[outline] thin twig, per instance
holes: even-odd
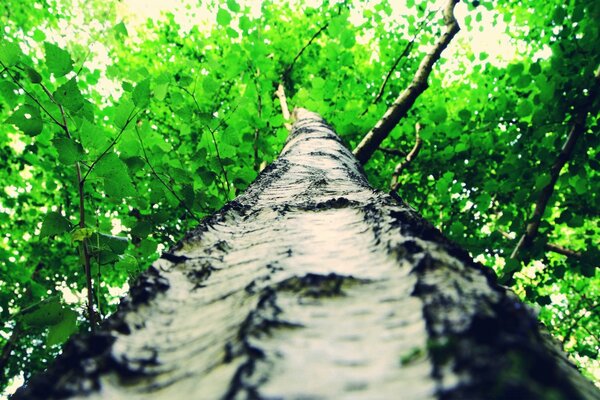
[[[258,173],[260,170],[259,147],[259,136],[260,130],[256,126],[254,133],[254,140],[253,144],[254,156],[254,170]],[[258,116],[259,120],[262,119],[262,99],[260,89],[256,78],[255,76],[254,82],[257,92],[257,108]],[[260,71],[261,70],[257,69],[257,75],[260,75]]]
[[[598,303],[586,310],[584,309],[582,314],[575,318],[569,327],[562,341],[563,346],[567,343],[571,336],[573,331],[577,325],[583,318],[588,317],[593,315],[592,311],[600,307],[600,303]],[[577,310],[579,307],[579,302],[576,308]]]
[[[390,185],[392,191],[396,191],[398,189],[399,185],[398,179],[404,169],[409,166],[417,156],[420,150],[422,143],[419,133],[421,129],[421,126],[418,122],[415,126],[415,143],[412,149],[408,154],[404,160],[397,164],[393,173]]]
[[[135,131],[141,146],[144,158],[149,167],[154,175],[165,188],[176,198],[179,203],[186,211],[192,218],[198,222],[201,222],[201,219],[196,216],[187,206],[184,201],[180,198],[171,186],[166,184],[154,168],[149,158],[144,145],[143,140],[140,134],[137,125]]]
[[[385,147],[379,147],[377,150],[390,155],[400,157],[404,157],[408,154],[407,153],[396,149],[393,149]]]
[[[586,129],[586,122],[588,114],[600,90],[600,67],[596,73],[585,105],[578,108],[579,111],[573,116],[569,133],[567,138],[561,149],[560,153],[549,171],[550,181],[541,191],[535,204],[535,208],[532,216],[527,224],[525,232],[521,237],[509,258],[516,259],[520,251],[530,247],[538,232],[541,221],[549,201],[554,191],[554,188],[563,167],[571,158],[576,144],[580,136],[582,136]]]
[[[289,76],[296,62],[301,56],[304,52],[313,42],[328,26],[330,22],[327,22],[317,30],[306,44],[297,54],[292,61],[284,71],[282,75],[282,80],[285,81]]]
[[[45,112],[48,117],[52,119],[53,122],[64,130],[63,124],[56,119],[39,101],[39,100],[28,91],[25,88],[14,75],[12,75],[9,69],[0,61],[0,66],[4,67],[4,68],[15,84],[17,84],[22,91],[29,97]]]
[[[115,137],[103,152],[91,163],[82,179],[84,183],[88,176],[99,161],[113,148],[120,138],[130,123],[137,115],[139,111],[132,110],[129,115],[125,123],[118,133]]]
[[[577,258],[582,257],[582,253],[578,251],[572,250],[559,245],[550,243],[545,243],[545,250],[549,251],[569,257],[573,257]],[[505,238],[510,240],[514,239],[510,234],[502,230],[497,231]]]
[[[444,10],[444,18],[446,29],[431,52],[426,55],[421,62],[410,84],[400,95],[373,128],[367,133],[359,144],[354,150],[353,153],[361,164],[365,164],[383,141],[391,132],[401,119],[405,117],[412,106],[420,95],[427,89],[428,85],[427,81],[434,65],[440,57],[442,52],[448,45],[460,29],[459,25],[454,15],[454,8],[459,0],[449,0]]]
[[[88,243],[85,237],[81,242],[80,248],[84,259],[84,269],[86,280],[88,307],[88,315],[91,331],[95,331],[98,322],[97,315],[94,309],[94,292],[91,267],[91,255],[88,247]],[[75,164],[76,170],[79,201],[79,226],[82,230],[86,227],[85,218],[85,194],[84,190],[85,178],[82,178],[81,166],[78,160]],[[41,83],[39,84],[52,103],[57,106],[60,112],[62,120],[62,127],[67,138],[71,139],[71,135],[69,129],[67,121],[66,113],[63,106],[59,103],[45,86]]]
[[[222,172],[226,185],[226,191],[225,196],[229,201],[231,189],[227,174],[222,160],[216,139],[214,130],[207,125],[203,126],[210,132],[215,149],[218,162]],[[190,91],[183,87],[179,86],[179,88],[192,97],[193,100],[198,113],[201,113],[201,109],[194,94],[190,92]],[[216,128],[217,130],[224,121],[220,121]]]
[[[440,9],[439,7],[437,10],[431,11],[423,19],[419,24],[417,30],[411,39],[406,45],[401,53],[396,59],[383,81],[376,96],[365,109],[361,115],[365,115],[368,111],[370,105],[375,104],[382,98],[386,86],[391,76],[398,66],[401,60],[408,56],[412,48],[417,37],[429,21],[430,16],[436,14]]]

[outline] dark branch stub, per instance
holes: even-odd
[[[575,370],[539,329],[536,320],[524,305],[496,283],[491,270],[473,262],[467,252],[449,241],[401,200],[370,188],[359,164],[330,127],[316,114],[299,108],[293,112],[297,119],[278,160],[264,170],[245,193],[208,218],[145,273],[117,312],[95,334],[71,339],[54,365],[15,395],[15,399],[51,399],[86,395],[92,399],[239,399],[360,398],[373,399],[589,399],[598,398],[598,390]]]

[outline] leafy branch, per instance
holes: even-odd
[[[449,44],[460,29],[459,25],[454,15],[454,8],[459,0],[448,0],[444,10],[444,18],[446,30],[439,39],[432,51],[425,56],[421,62],[410,84],[393,103],[383,116],[370,131],[366,134],[362,140],[354,150],[353,153],[361,164],[366,164],[378,147],[394,128],[398,124],[401,119],[405,117],[416,100],[428,87],[428,78],[434,65],[440,57],[442,52]]]
[[[9,68],[7,67],[0,61],[0,66],[2,66],[9,76],[14,83],[30,98],[35,102],[54,123],[62,129],[65,129],[64,125],[53,116],[41,103],[37,98],[27,90],[15,76],[11,73]]]
[[[390,185],[392,191],[396,191],[398,189],[399,185],[398,179],[404,169],[409,166],[412,162],[417,156],[420,150],[422,144],[422,140],[419,134],[421,126],[418,122],[415,126],[415,143],[412,149],[406,156],[405,160],[404,160],[397,164],[393,173]]]
[[[119,140],[126,129],[131,122],[138,115],[139,111],[132,110],[129,114],[127,119],[116,136],[115,136],[111,142],[105,149],[88,167],[88,169],[82,179],[83,182],[85,182],[88,176],[92,171],[95,166],[101,161],[103,157],[107,155],[110,150],[114,147]]]
[[[167,185],[157,172],[151,162],[149,158],[142,138],[136,125],[135,129],[142,151],[145,161],[151,170],[153,174],[166,189],[176,198],[179,203],[193,219],[200,223],[201,219],[196,216],[189,208],[186,204],[177,194],[173,188],[169,185]]]
[[[231,188],[230,184],[224,164],[222,159],[216,139],[215,134],[215,130],[211,129],[207,124],[203,126],[209,131],[215,148],[217,159],[223,175],[226,185],[226,189],[225,198],[228,199],[230,198]],[[203,113],[196,98],[194,94],[184,87],[178,86],[181,90],[188,94],[192,99],[195,105],[198,114]],[[216,129],[220,127],[222,122],[220,122]]]
[[[579,112],[575,113],[572,118],[569,134],[550,170],[550,180],[548,184],[542,188],[535,205],[534,211],[527,225],[524,233],[513,250],[510,257],[512,259],[516,259],[520,252],[530,247],[537,235],[541,221],[549,201],[554,191],[554,188],[563,167],[571,158],[576,144],[579,138],[586,131],[586,122],[588,114],[591,110],[600,89],[600,67],[596,73],[585,104],[579,108]]]
[[[83,254],[84,260],[84,269],[86,280],[88,303],[88,317],[91,330],[94,331],[98,322],[98,320],[94,306],[94,294],[91,267],[91,256],[88,245],[87,239],[84,238],[81,242],[80,249]],[[75,164],[78,185],[79,209],[79,228],[84,229],[86,225],[85,220],[85,195],[84,188],[85,178],[82,179],[82,175],[80,162],[78,160]],[[56,105],[60,112],[62,120],[62,127],[68,140],[72,138],[69,130],[65,111],[63,106],[59,103],[45,86],[40,82],[39,84],[52,103]]]

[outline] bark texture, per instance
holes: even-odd
[[[265,170],[244,194],[207,219],[144,274],[119,309],[96,333],[71,339],[54,365],[15,395],[15,399],[82,397],[101,399],[587,399],[599,398],[597,389],[583,378],[552,344],[527,308],[496,283],[490,271],[472,261],[467,252],[452,244],[401,200],[370,188],[358,162],[318,115],[299,109],[294,127],[279,159]]]

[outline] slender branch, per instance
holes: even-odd
[[[225,197],[229,200],[231,189],[226,170],[225,170],[216,139],[214,130],[207,125],[203,126],[210,132],[215,149],[218,162],[222,172],[226,185],[226,190]],[[179,86],[180,90],[181,89],[190,96],[191,96],[194,102],[197,112],[201,114],[201,109],[194,94],[190,92],[190,91],[183,87]],[[216,128],[217,130],[223,122],[222,120]]]
[[[370,102],[369,106],[378,102],[382,97],[384,93],[387,84],[391,76],[398,66],[401,60],[408,56],[412,48],[417,37],[429,21],[430,16],[433,15],[439,11],[439,7],[438,9],[430,12],[428,14],[419,24],[417,30],[411,39],[406,45],[401,53],[396,59],[383,81],[375,98]],[[366,107],[361,115],[365,115],[368,111],[369,107]]]
[[[198,222],[201,222],[201,219],[196,216],[187,206],[183,200],[179,197],[173,188],[165,183],[154,168],[149,158],[144,145],[143,140],[136,125],[135,130],[143,152],[144,159],[148,165],[154,175],[165,188],[176,198],[179,203],[186,211],[192,218]]]
[[[129,115],[125,123],[118,133],[115,137],[103,152],[91,163],[82,179],[82,182],[85,182],[88,176],[92,171],[99,161],[113,148],[120,138],[130,123],[135,117],[138,113],[138,111],[132,110]]]
[[[545,250],[549,251],[569,257],[573,257],[577,258],[582,257],[582,253],[578,251],[572,250],[559,245],[550,243],[545,243]],[[515,239],[509,235],[510,234],[502,230],[497,230],[501,235],[507,239],[511,240]]]
[[[43,110],[48,117],[52,119],[53,122],[64,130],[63,124],[56,119],[40,102],[39,100],[28,91],[25,88],[19,81],[0,60],[0,66],[4,67],[5,70],[11,78],[14,83],[30,98]]]
[[[581,320],[587,316],[590,316],[594,314],[591,312],[600,307],[600,303],[598,303],[593,306],[587,310],[584,310],[584,312],[576,318],[575,318],[570,326],[567,331],[562,341],[563,346],[567,343],[571,336],[573,331],[577,325]],[[576,308],[578,308],[579,304],[579,302],[577,306]]]
[[[256,126],[254,133],[254,140],[253,144],[254,156],[254,170],[259,173],[260,167],[259,148],[258,144],[259,140],[259,136],[260,130]],[[257,92],[257,108],[258,116],[259,120],[262,119],[262,100],[261,95],[260,88],[255,77],[254,81]],[[257,75],[260,75],[260,70],[257,69]]]
[[[84,260],[84,270],[86,278],[87,295],[88,305],[88,316],[91,330],[94,332],[98,322],[96,313],[94,309],[94,293],[91,266],[91,254],[88,247],[87,239],[83,238],[80,247]],[[82,178],[81,166],[79,162],[75,163],[76,170],[79,201],[79,226],[82,230],[86,227],[85,220],[85,195],[84,188],[85,178]],[[60,112],[62,120],[62,127],[67,138],[71,139],[71,135],[69,129],[67,121],[66,113],[63,106],[59,103],[45,86],[41,83],[39,83],[45,93],[48,97],[58,108]]]
[[[215,149],[217,158],[223,174],[227,188],[226,198],[229,199],[231,189],[226,170],[223,163],[218,146],[215,135],[215,133],[210,127],[206,126],[209,131],[211,135],[212,139]]]
[[[380,147],[376,150],[378,150],[384,153],[394,156],[402,157],[406,157],[407,153],[402,151],[385,147]]]
[[[596,73],[585,105],[573,116],[569,133],[567,138],[556,160],[550,170],[550,181],[541,191],[535,204],[535,208],[533,214],[526,227],[525,233],[521,236],[510,257],[512,259],[516,259],[520,251],[530,247],[538,232],[541,221],[549,201],[554,191],[554,187],[564,166],[571,158],[576,144],[579,138],[585,132],[587,116],[600,90],[600,67]]]
[[[570,257],[575,257],[577,258],[582,257],[582,253],[574,250],[568,249],[559,245],[550,243],[546,243],[545,248],[550,251],[563,255]]]
[[[316,31],[305,45],[297,54],[292,61],[284,71],[282,75],[282,80],[286,80],[289,76],[295,64],[304,52],[322,32],[328,27],[329,23],[327,22]]]
[[[449,0],[444,10],[444,18],[446,29],[431,52],[426,55],[421,62],[410,84],[400,95],[394,102],[381,119],[376,123],[375,127],[368,132],[353,152],[356,157],[361,164],[366,164],[378,147],[389,134],[402,118],[404,118],[418,97],[427,89],[428,85],[427,81],[434,65],[440,57],[442,52],[448,45],[460,29],[459,25],[454,15],[454,8],[459,0]]]
[[[392,191],[396,191],[398,189],[399,185],[398,179],[404,169],[409,166],[412,162],[417,156],[420,150],[422,144],[422,140],[419,134],[421,126],[418,122],[415,126],[415,143],[412,149],[408,154],[405,159],[405,160],[398,163],[393,173],[390,185]]]
[[[285,88],[284,84],[288,81],[291,73],[295,64],[304,52],[314,41],[328,26],[330,22],[327,22],[316,31],[311,37],[308,42],[304,45],[284,71],[281,76],[281,79],[278,85],[277,89],[275,93],[280,101],[283,116],[286,121],[290,121],[290,114],[285,93]],[[285,125],[288,130],[291,130],[291,124],[287,123]]]
[[[22,330],[18,319],[15,319],[15,325],[8,339],[2,348],[2,350],[0,353],[0,374],[4,374],[13,349],[15,345],[21,336]],[[38,263],[33,272],[30,278],[31,282],[35,282],[40,271],[43,267],[43,263]],[[28,286],[25,291],[23,295],[23,299],[30,300],[32,295],[31,290],[31,286]],[[19,311],[22,312],[23,308]]]

